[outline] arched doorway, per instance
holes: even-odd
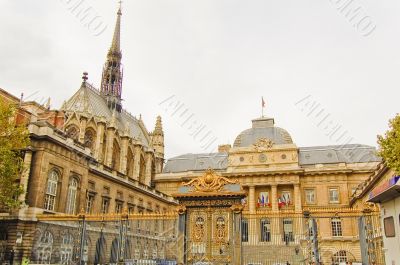
[[[95,255],[94,264],[105,264],[106,262],[106,254],[105,256],[106,250],[106,241],[103,233],[102,233],[97,241],[96,246],[96,250]]]

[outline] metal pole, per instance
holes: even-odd
[[[316,265],[320,265],[320,259],[318,245],[318,232],[317,223],[314,217],[311,219],[312,225],[313,236],[312,241],[312,248],[315,258],[315,263]]]
[[[86,225],[85,214],[81,215],[82,219],[81,235],[80,242],[80,246],[79,263],[80,265],[84,265],[85,263],[85,261],[83,260],[85,245],[85,239]]]

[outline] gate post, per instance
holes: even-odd
[[[229,236],[232,238],[232,264],[235,265],[241,265],[242,263],[242,249],[241,234],[242,236],[241,225],[242,221],[241,221],[243,206],[241,205],[233,205],[231,208],[233,216],[232,220],[233,222],[232,230],[232,235]]]
[[[80,245],[79,254],[79,265],[85,265],[84,256],[86,237],[86,220],[85,215],[82,210],[82,212],[79,216],[82,220],[80,235],[80,242],[79,247]]]
[[[179,213],[178,220],[178,230],[176,242],[177,263],[180,264],[187,264],[187,254],[186,256],[187,251],[187,247],[186,242],[187,242],[186,237],[186,220],[187,216],[186,207],[181,205],[178,209],[178,215]]]
[[[368,254],[368,247],[366,229],[365,216],[360,216],[358,222],[359,233],[359,237],[361,252],[362,263],[363,265],[367,265],[369,261]]]
[[[316,265],[320,265],[320,259],[318,243],[318,229],[316,219],[312,217],[309,211],[304,211],[303,214],[304,217],[307,221],[307,226],[311,231],[309,231],[309,239],[311,242],[311,254],[310,261],[312,261],[314,255],[314,261]],[[311,236],[310,237],[310,232],[311,232]]]

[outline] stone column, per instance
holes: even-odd
[[[112,165],[113,146],[114,138],[114,133],[115,129],[113,128],[108,128],[107,131],[106,138],[107,136],[106,144],[105,161],[104,159],[106,166],[111,167]]]
[[[278,207],[277,192],[277,184],[273,184],[272,186],[271,184],[271,202],[272,210],[273,212],[277,212],[278,211]]]
[[[295,183],[297,184],[294,184],[294,200],[295,212],[301,212],[302,210],[301,201],[301,197],[299,184]]]
[[[127,155],[128,149],[129,137],[127,136],[122,136],[121,139],[121,146],[120,161],[119,166],[120,164],[119,172],[126,174],[127,172]]]
[[[19,201],[23,203],[21,204],[25,204],[26,202],[26,197],[28,190],[28,185],[30,173],[32,158],[32,150],[26,150],[24,157],[24,168],[20,178],[20,184],[23,189],[23,191],[19,197]]]
[[[249,186],[249,194],[248,198],[249,210],[250,214],[252,214],[256,213],[256,209],[255,204],[256,204],[255,197],[255,186],[253,185],[251,186]]]
[[[85,116],[81,116],[80,125],[79,138],[79,142],[84,144],[85,133],[87,124],[87,118]]]
[[[132,178],[138,181],[139,181],[140,168],[141,150],[141,146],[139,145],[135,145],[134,148],[134,163],[133,174]]]
[[[98,161],[102,161],[105,162],[103,158],[104,155],[105,157],[105,154],[102,154],[103,148],[104,137],[105,123],[104,121],[100,121],[97,126],[97,130],[95,142],[94,150],[94,156]]]

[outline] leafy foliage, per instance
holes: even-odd
[[[400,116],[398,113],[395,118],[394,118],[389,121],[389,125],[390,129],[385,133],[385,136],[378,136],[378,142],[380,146],[379,154],[384,160],[389,168],[393,169],[396,173],[400,174]]]
[[[27,128],[23,125],[16,125],[16,109],[14,105],[8,103],[0,97],[0,209],[10,209],[18,207],[20,203],[17,199],[18,197],[23,191],[17,180],[22,172],[23,168],[23,149],[26,148],[29,142],[29,134]]]

